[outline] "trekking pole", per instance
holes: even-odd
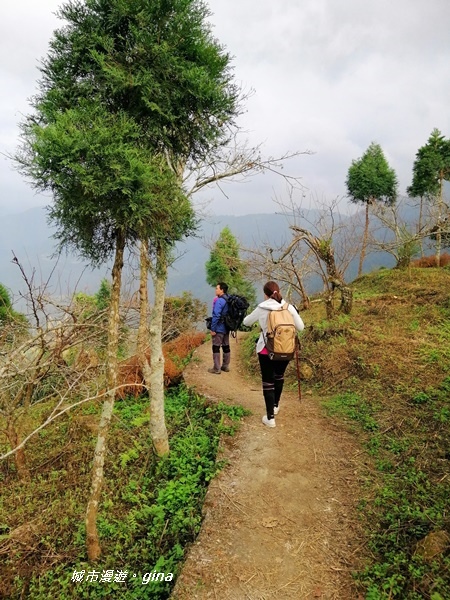
[[[300,403],[302,401],[301,392],[300,374],[299,363],[299,358],[298,351],[300,343],[299,342],[297,338],[297,340],[295,353],[296,365],[297,376],[298,388],[298,395]]]

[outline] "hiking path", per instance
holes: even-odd
[[[186,384],[211,400],[242,405],[253,413],[244,417],[237,435],[223,437],[219,458],[226,460],[226,465],[210,484],[203,509],[204,518],[199,536],[189,550],[187,558],[172,594],[171,600],[251,600],[292,599],[351,600],[361,598],[358,594],[351,574],[358,562],[361,546],[356,506],[358,495],[358,457],[360,450],[350,434],[322,413],[318,399],[304,386],[300,402],[297,390],[284,392],[280,404],[280,411],[276,418],[276,428],[267,428],[261,422],[264,409],[259,373],[246,375],[239,359],[240,344],[243,338],[238,333],[238,342],[232,341],[231,371],[217,376],[206,371],[212,364],[211,344],[207,343],[197,349],[184,374]]]

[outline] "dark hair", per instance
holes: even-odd
[[[226,283],[222,282],[218,282],[218,284],[217,284],[224,293],[227,293],[228,289],[228,285]]]
[[[263,290],[265,295],[277,301],[277,302],[281,303],[282,297],[281,292],[280,294],[280,289],[277,283],[273,281],[269,281],[264,285]]]

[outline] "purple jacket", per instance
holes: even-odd
[[[227,297],[226,293],[223,295],[217,298],[217,300],[213,303],[211,331],[218,333],[226,333],[227,331],[225,325],[222,321],[222,317],[228,312]]]

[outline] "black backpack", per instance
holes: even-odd
[[[224,324],[227,330],[235,334],[241,325],[246,314],[249,304],[246,298],[238,295],[227,295],[226,299],[228,309],[226,313],[222,318]]]

